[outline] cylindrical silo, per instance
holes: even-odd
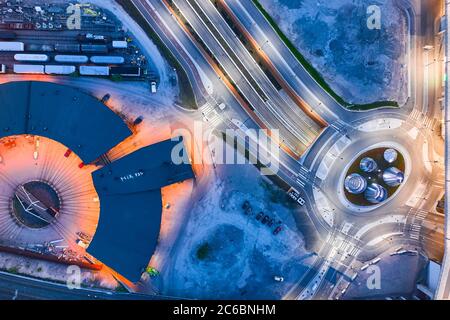
[[[386,200],[388,194],[386,189],[382,186],[376,183],[371,183],[367,188],[365,191],[364,196],[368,201],[375,204],[380,203]]]
[[[373,159],[369,157],[364,157],[360,162],[360,169],[365,172],[369,172],[367,173],[374,172],[376,169],[377,171],[378,166],[374,159]]]
[[[344,184],[345,188],[349,193],[354,194],[359,194],[363,193],[366,189],[367,187],[367,183],[366,179],[359,174],[355,173],[353,173],[346,177]]]
[[[391,187],[395,187],[400,185],[404,180],[404,173],[397,168],[395,167],[390,167],[384,171],[383,174],[383,179],[386,184],[387,185]]]
[[[386,162],[391,163],[395,162],[396,161],[398,156],[398,152],[394,149],[390,148],[391,149],[386,149],[384,152],[384,158]]]

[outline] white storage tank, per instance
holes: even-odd
[[[13,68],[14,72],[14,73],[21,74],[44,74],[44,66],[42,65],[32,65],[18,64],[14,64]]]
[[[109,67],[99,66],[81,66],[79,67],[80,75],[97,76],[109,76],[110,72],[110,68]]]
[[[9,42],[1,41],[0,44],[0,51],[20,51],[20,52],[24,51],[24,43],[20,42]]]
[[[57,55],[55,56],[55,60],[56,62],[65,63],[86,63],[90,60],[89,59],[87,56],[83,55]]]
[[[124,49],[128,47],[128,45],[127,41],[112,41],[112,47],[118,49]]]
[[[45,73],[48,74],[67,75],[74,73],[76,71],[76,67],[75,66],[61,65],[46,65],[45,68]]]
[[[123,64],[125,61],[124,57],[120,56],[92,56],[90,59],[92,63],[101,64]]]
[[[43,54],[15,54],[13,58],[17,61],[36,62],[46,62],[50,59],[49,58],[47,55]]]

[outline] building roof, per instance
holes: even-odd
[[[168,140],[143,148],[120,159],[92,173],[94,184],[100,199],[100,217],[95,235],[87,250],[91,255],[132,281],[138,281],[152,256],[157,244],[161,222],[162,204],[160,188],[195,177],[184,148],[183,139]],[[61,143],[72,150],[86,163],[92,162],[132,134],[121,118],[95,98],[74,88],[46,82],[24,81],[7,83],[0,86],[0,138],[15,135],[26,134],[43,136]],[[185,161],[179,164],[175,163],[174,154]]]
[[[0,110],[0,138],[13,135],[27,134],[43,136],[59,142],[71,149],[86,163],[90,163],[128,137],[132,134],[130,130],[119,116],[95,98],[77,89],[53,83],[32,81],[24,81],[20,82],[11,82],[0,85],[0,100],[2,104]]]
[[[93,256],[130,280],[134,282],[138,281],[151,258],[156,247],[159,235],[162,211],[161,188],[179,182],[193,178],[194,174],[190,163],[175,164],[172,160],[172,151],[181,145],[181,150],[185,149],[181,138],[179,142],[168,140],[141,149],[110,164],[94,172],[93,176],[94,184],[100,199],[100,218],[95,235],[87,250]]]
[[[100,207],[101,211],[97,229],[93,238],[87,250],[88,253],[132,282],[137,282],[141,277],[152,256],[157,245],[161,223],[162,203],[160,190],[154,190],[145,192],[117,195],[105,195],[101,196]]]

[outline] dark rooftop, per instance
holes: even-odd
[[[88,248],[89,253],[133,282],[138,281],[151,258],[156,247],[159,235],[162,211],[161,188],[179,182],[193,178],[194,174],[190,164],[174,164],[172,160],[172,152],[180,142],[168,140],[141,149],[98,170],[93,173],[94,184],[100,198],[101,210],[99,224],[93,239]]]
[[[72,150],[86,163],[90,163],[125,139],[132,134],[130,130],[119,116],[95,98],[77,89],[53,83],[32,81],[10,82],[0,86],[0,138],[13,135],[27,134],[43,136],[58,141]]]

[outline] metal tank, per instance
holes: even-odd
[[[366,158],[361,159],[360,164],[360,169],[363,171],[368,173],[376,171],[378,168],[378,166],[374,159],[373,159],[369,157],[364,157]]]
[[[351,173],[353,174],[348,175],[345,180],[344,183],[345,188],[349,193],[354,194],[359,194],[363,193],[366,189],[367,187],[367,183],[366,179],[359,174],[355,173]]]
[[[386,162],[391,163],[395,162],[396,161],[398,156],[398,152],[394,149],[390,148],[391,149],[386,149],[384,152],[384,158]]]
[[[382,186],[376,183],[371,183],[367,188],[365,191],[364,196],[366,200],[374,204],[377,204],[382,202],[386,200],[388,195],[387,190]]]
[[[399,186],[404,180],[404,173],[397,168],[395,167],[390,167],[384,171],[383,174],[383,180],[388,186],[393,187]]]

